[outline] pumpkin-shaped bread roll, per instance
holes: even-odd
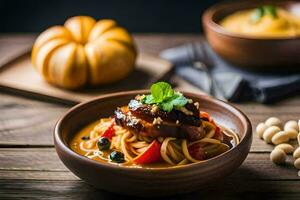
[[[63,88],[72,89],[76,89],[88,85],[98,85],[110,83],[117,81],[127,76],[134,66],[136,55],[136,51],[133,39],[127,31],[123,28],[118,26],[115,21],[106,19],[96,22],[93,18],[86,16],[78,16],[68,19],[63,26],[54,26],[41,33],[34,43],[32,51],[32,62],[37,71],[42,75],[44,79],[50,83]]]

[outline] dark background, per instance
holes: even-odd
[[[0,0],[0,32],[40,32],[50,26],[61,24],[69,17],[76,15],[89,15],[97,19],[106,18],[111,18],[117,20],[119,24],[126,27],[132,32],[159,32],[192,33],[201,31],[201,16],[204,10],[215,3],[220,2],[217,0],[72,0]]]

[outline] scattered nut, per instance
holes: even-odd
[[[279,149],[283,150],[286,154],[290,154],[293,153],[294,149],[295,148],[291,145],[287,143],[283,143],[281,144],[280,144],[275,147],[275,149]]]
[[[265,123],[262,122],[258,124],[256,128],[256,132],[258,136],[259,137],[265,140],[266,143],[271,143],[271,142],[276,145],[288,141],[287,138],[288,136],[288,139],[296,139],[299,129],[298,124],[295,120],[291,120],[284,124],[284,132],[287,134],[282,133],[275,137],[274,142],[275,140],[275,144],[272,140],[273,136],[280,131],[281,131],[282,124],[281,120],[275,117],[271,117],[267,119]],[[277,137],[279,137],[279,141],[278,139]],[[279,127],[277,128],[274,127]]]
[[[295,160],[294,163],[295,168],[300,169],[300,118],[298,121],[292,120],[287,121],[284,125],[280,119],[276,117],[270,117],[264,122],[259,123],[256,128],[256,132],[259,138],[263,139],[267,143],[272,143],[277,145],[273,150],[270,155],[270,159],[273,163],[277,164],[281,164],[285,163],[287,155],[292,153]],[[290,139],[295,139],[297,138],[299,146],[296,150],[291,144],[287,143]]]
[[[300,158],[299,158],[295,160],[294,163],[295,168],[300,169]]]
[[[256,128],[256,132],[259,137],[259,138],[263,138],[263,134],[268,127],[265,123],[262,122],[258,124]]]
[[[271,143],[272,141],[272,137],[277,133],[281,131],[279,127],[275,126],[270,126],[272,127],[267,128],[263,134],[263,138],[266,143]]]
[[[299,146],[298,147],[294,152],[293,156],[295,159],[300,158],[300,132],[297,137],[298,142]]]
[[[299,147],[294,151],[293,156],[295,159],[300,158],[300,147]]]
[[[269,127],[273,126],[277,126],[277,127],[281,128],[283,127],[283,123],[282,122],[279,118],[275,117],[272,117],[268,118],[265,122],[265,124]]]
[[[277,149],[276,148],[271,152],[270,156],[270,159],[273,163],[278,164],[283,164],[285,162],[286,158],[286,153],[282,150],[281,149]]]
[[[288,135],[290,139],[296,139],[298,134],[298,132],[296,130],[292,129],[287,129],[289,130],[285,130],[286,134]]]
[[[299,144],[298,148],[294,151],[293,156],[295,158],[294,165],[297,169],[300,169],[300,132],[297,137],[298,143]]]
[[[299,127],[297,121],[291,120],[287,122],[286,122],[284,126],[284,130],[287,131],[288,130],[292,130],[290,129],[297,131],[295,132],[299,132]]]
[[[281,131],[277,133],[272,137],[272,139],[271,140],[273,144],[277,145],[278,144],[284,143],[289,141],[289,136],[285,131]]]

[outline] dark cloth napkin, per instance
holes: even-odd
[[[208,68],[213,79],[218,87],[224,95],[224,98],[230,101],[236,102],[245,101],[254,101],[262,103],[269,103],[277,101],[292,95],[299,94],[300,92],[300,74],[296,73],[292,73],[288,74],[284,73],[268,73],[248,71],[236,67],[226,62],[222,59],[211,49],[206,41],[204,40],[196,43],[188,44],[162,51],[160,56],[172,62],[175,67],[175,73],[194,85],[202,89],[207,92],[209,92],[207,83],[209,79],[208,74],[194,67],[193,63],[198,61],[209,64]]]

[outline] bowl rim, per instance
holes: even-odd
[[[270,3],[274,3],[282,5],[285,5],[297,3],[300,4],[300,2],[293,0],[282,1],[280,2],[273,0],[268,0],[264,1],[258,0],[254,0],[252,1],[241,1],[229,2],[227,1],[215,4],[207,9],[202,16],[202,21],[203,25],[208,27],[212,29],[213,31],[226,36],[234,38],[251,40],[256,41],[285,41],[296,40],[300,39],[300,35],[296,36],[292,36],[270,37],[257,37],[249,35],[236,33],[229,31],[224,28],[218,23],[213,20],[213,16],[218,12],[222,10],[226,10],[229,7],[234,6],[243,5],[246,7],[251,7],[251,5],[254,5],[262,2],[266,4]]]
[[[53,135],[54,139],[55,148],[58,155],[58,149],[63,151],[70,156],[96,166],[108,169],[112,169],[128,171],[160,171],[164,172],[168,171],[192,169],[192,168],[199,167],[204,163],[209,163],[219,159],[224,156],[231,154],[236,151],[240,151],[241,147],[250,140],[250,146],[252,141],[252,126],[250,121],[246,115],[243,112],[233,105],[227,102],[216,99],[207,95],[198,94],[194,93],[181,91],[184,95],[191,97],[198,98],[203,98],[219,105],[220,105],[236,115],[237,114],[242,123],[245,127],[245,130],[239,144],[233,148],[215,157],[209,159],[202,162],[196,163],[191,163],[187,165],[176,166],[166,167],[133,167],[95,161],[96,160],[91,159],[77,153],[70,148],[69,145],[64,143],[62,138],[61,131],[63,124],[68,118],[87,107],[98,103],[99,100],[121,96],[149,93],[149,90],[133,90],[127,91],[117,92],[101,95],[88,101],[80,103],[74,106],[65,113],[57,122],[55,126]]]

